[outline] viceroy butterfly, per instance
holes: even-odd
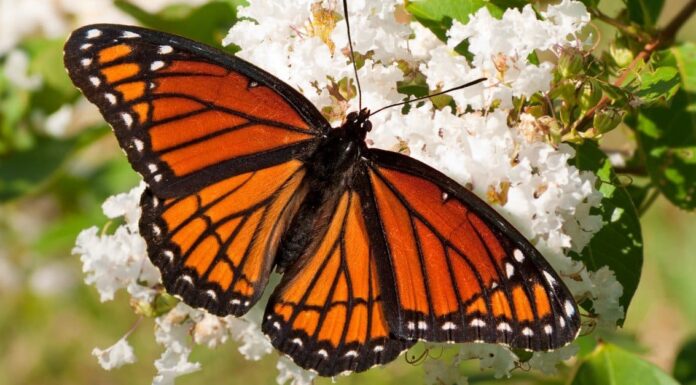
[[[544,258],[514,227],[470,191],[438,171],[406,155],[367,147],[364,137],[371,128],[369,109],[349,113],[341,127],[333,127],[303,95],[272,75],[236,57],[182,37],[132,26],[97,24],[75,30],[65,45],[65,65],[73,82],[97,106],[112,127],[133,168],[141,174],[148,186],[142,197],[140,230],[147,243],[149,257],[162,273],[165,288],[189,304],[219,315],[243,315],[259,300],[274,267],[283,274],[266,307],[262,328],[275,347],[303,367],[326,377],[348,371],[362,371],[391,361],[417,341],[497,343],[528,350],[553,350],[575,339],[581,323],[574,298]]]

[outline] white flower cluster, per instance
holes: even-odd
[[[624,313],[617,303],[622,291],[612,272],[606,268],[593,273],[563,254],[568,250],[581,250],[602,226],[601,218],[590,215],[590,209],[598,205],[602,196],[594,189],[595,175],[580,171],[567,163],[575,155],[573,149],[565,144],[556,148],[544,142],[530,115],[523,115],[519,123],[509,126],[508,117],[514,98],[548,90],[554,63],[549,60],[535,66],[527,59],[532,52],[547,51],[550,57],[564,47],[582,47],[575,37],[590,17],[580,1],[564,0],[537,17],[530,7],[507,11],[501,21],[492,17],[484,7],[465,25],[454,23],[447,43],[440,42],[430,31],[408,19],[400,1],[369,2],[364,0],[349,2],[355,51],[365,62],[359,70],[364,105],[375,109],[405,98],[397,90],[397,81],[404,79],[404,66],[425,76],[431,91],[441,90],[484,76],[489,79],[478,86],[452,93],[456,108],[435,109],[429,102],[413,105],[405,116],[400,109],[388,109],[372,118],[374,127],[368,139],[375,147],[406,152],[438,169],[487,199],[540,249],[562,276],[573,274],[574,280],[565,280],[577,298],[591,296],[601,325],[613,324]],[[353,76],[342,10],[336,1],[303,0],[283,3],[261,0],[240,9],[239,15],[244,18],[231,29],[224,42],[241,46],[240,56],[267,70],[298,89],[336,124],[349,111],[358,109],[357,100],[344,86]],[[158,275],[145,254],[145,244],[137,232],[138,200],[142,187],[108,200],[103,207],[107,217],[125,216],[126,223],[111,234],[100,234],[96,228],[86,230],[79,236],[75,250],[83,262],[87,282],[96,286],[103,300],[110,300],[116,290],[125,288],[138,301],[148,301],[157,295]],[[156,384],[170,384],[174,377],[200,369],[198,364],[187,361],[193,343],[213,347],[232,339],[240,342],[239,351],[252,361],[274,351],[252,315],[241,319],[215,317],[180,303],[174,309],[156,319],[156,340],[166,348],[157,365]],[[481,368],[492,368],[497,376],[507,376],[520,360],[507,348],[497,345],[468,344],[461,347],[452,363],[427,363],[427,382],[468,383],[459,373],[459,363],[466,359],[481,359]],[[528,365],[545,373],[553,372],[557,364],[575,354],[577,348],[572,345],[552,353],[535,353]],[[282,357],[278,364],[278,383],[309,384],[314,376]],[[110,353],[95,351],[105,369],[134,360],[129,350],[121,345]],[[452,49],[467,38],[474,61],[468,62]]]

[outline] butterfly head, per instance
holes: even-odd
[[[365,139],[367,132],[371,132],[372,124],[369,120],[370,114],[370,110],[366,108],[362,108],[359,112],[352,112],[347,115],[342,127],[346,129],[347,131],[358,135],[356,136],[362,140]]]

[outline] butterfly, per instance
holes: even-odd
[[[487,342],[536,351],[557,349],[577,337],[580,322],[577,306],[563,282],[533,245],[499,214],[471,192],[432,167],[402,154],[368,147],[364,138],[372,128],[369,109],[350,112],[341,126],[333,127],[303,95],[272,75],[247,62],[200,43],[174,35],[131,26],[95,24],[74,31],[65,46],[64,63],[73,82],[100,111],[111,126],[130,163],[148,185],[141,198],[140,232],[147,243],[148,256],[161,272],[165,289],[191,306],[205,309],[212,314],[241,316],[258,302],[274,269],[284,274],[267,303],[261,327],[276,349],[290,356],[300,366],[325,376],[362,371],[393,360],[419,340],[438,342]]]

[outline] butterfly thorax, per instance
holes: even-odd
[[[366,133],[370,131],[369,110],[364,109],[359,112],[355,112],[348,114],[345,121],[342,125],[331,130],[317,150],[307,161],[307,180],[311,182],[307,193],[299,207],[297,212],[282,238],[276,259],[277,270],[282,271],[303,254],[308,253],[316,246],[310,240],[319,238],[311,235],[325,231],[331,213],[343,191],[350,186],[360,165],[359,159],[367,150],[365,142]]]

